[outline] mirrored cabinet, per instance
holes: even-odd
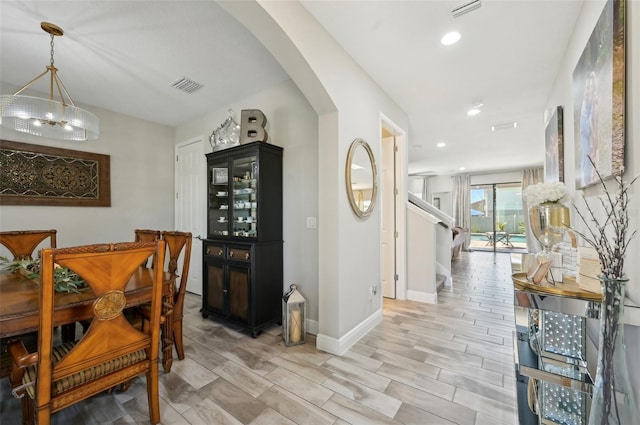
[[[574,425],[586,425],[588,420],[597,362],[600,319],[601,294],[582,290],[572,278],[565,278],[563,283],[535,285],[527,281],[525,271],[533,255],[512,255],[515,318],[514,355],[519,423],[523,425],[553,424]],[[625,324],[640,327],[640,307],[625,305]]]
[[[211,317],[239,325],[251,331],[253,337],[267,326],[281,321],[281,301],[283,284],[282,235],[282,148],[262,142],[255,142],[207,154],[208,186],[207,237],[203,244],[203,306],[201,310],[203,317]]]

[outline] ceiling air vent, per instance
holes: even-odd
[[[188,93],[192,93],[203,87],[203,85],[193,81],[186,77],[182,77],[177,80],[171,84],[171,86],[180,90]]]
[[[451,13],[454,18],[456,18],[477,9],[481,7],[481,0],[471,0],[473,1],[466,2],[455,7],[451,11]]]
[[[506,123],[498,124],[491,125],[491,129],[493,132],[510,129],[517,128],[517,122],[510,122]]]

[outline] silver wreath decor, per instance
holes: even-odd
[[[213,151],[217,151],[239,145],[239,140],[241,127],[235,120],[233,117],[233,112],[230,108],[228,112],[228,116],[223,123],[214,130],[210,136],[209,139]]]

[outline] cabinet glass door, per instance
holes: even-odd
[[[225,236],[229,235],[229,201],[231,198],[229,192],[229,174],[228,165],[225,161],[210,165],[209,170],[209,182],[210,186],[208,204],[208,227],[209,237]]]
[[[257,192],[258,188],[257,181],[258,174],[257,165],[257,158],[255,155],[234,159],[232,164],[233,176],[232,188],[233,204],[232,203],[233,214],[229,217],[232,221],[232,231],[234,236],[238,237],[257,238],[257,218],[258,199]]]

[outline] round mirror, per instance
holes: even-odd
[[[366,217],[370,215],[373,210],[376,198],[377,190],[377,174],[374,156],[370,147],[366,141],[358,138],[353,141],[349,149],[346,162],[345,176],[346,188],[351,208],[358,217]]]

